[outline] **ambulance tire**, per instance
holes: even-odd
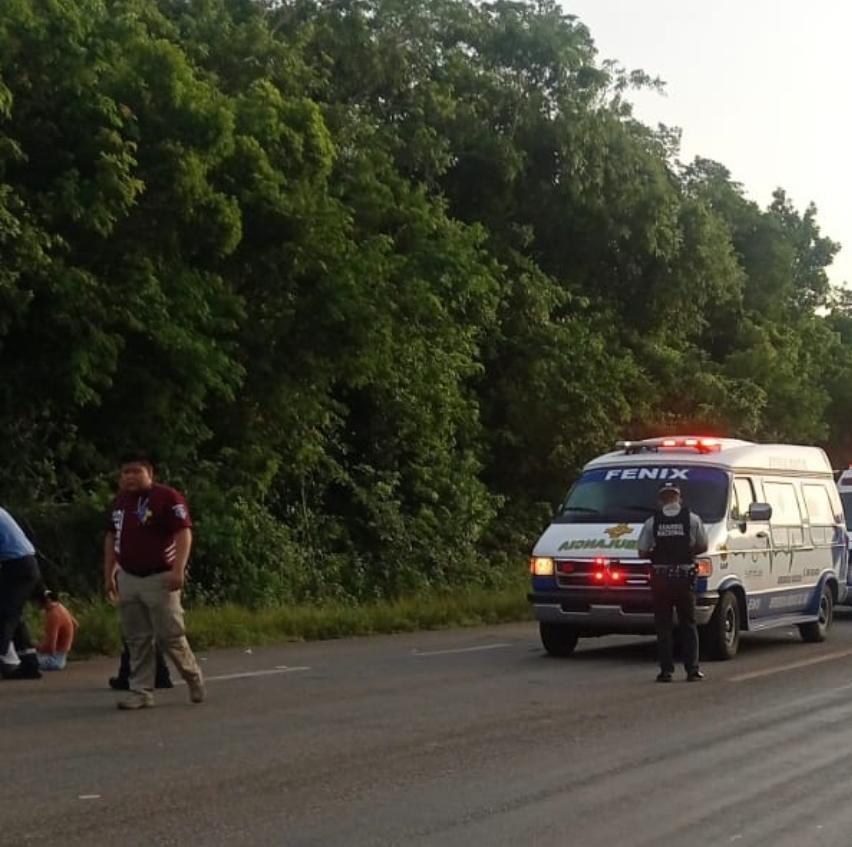
[[[834,601],[832,592],[828,585],[824,585],[820,601],[818,620],[808,623],[799,625],[800,634],[803,640],[810,643],[817,643],[825,641],[833,621],[833,611]]]
[[[577,646],[579,636],[577,630],[569,626],[540,621],[540,635],[543,646],[549,655],[556,657],[569,657]]]
[[[726,661],[734,658],[738,651],[740,636],[740,608],[736,595],[730,591],[726,591],[721,594],[713,614],[707,625],[699,629],[702,654],[713,660]]]

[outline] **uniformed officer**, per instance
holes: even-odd
[[[675,483],[666,483],[659,491],[659,508],[643,527],[638,542],[639,557],[651,559],[651,582],[660,667],[657,682],[671,682],[674,670],[672,629],[673,625],[672,608],[677,610],[683,653],[683,661],[688,681],[699,681],[705,677],[699,669],[698,635],[695,618],[695,557],[707,550],[707,535],[701,518],[683,505],[680,490]]]

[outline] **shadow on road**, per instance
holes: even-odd
[[[644,637],[639,636],[632,640],[615,644],[597,645],[597,638],[581,638],[576,652],[570,657],[570,661],[578,662],[607,660],[624,661],[646,660],[652,662],[656,661],[656,639],[650,636]]]
[[[540,657],[548,661],[566,661],[572,663],[579,663],[605,661],[622,662],[644,661],[656,663],[656,639],[652,636],[622,636],[625,640],[615,643],[610,642],[611,636],[603,636],[608,643],[596,643],[600,640],[593,637],[581,638],[575,653],[565,659],[550,656],[542,650]],[[756,656],[769,656],[794,647],[800,647],[804,650],[812,650],[813,646],[802,641],[798,629],[794,627],[787,627],[766,632],[742,634],[737,657]],[[845,629],[852,625],[852,608],[835,609],[835,626]],[[830,646],[832,638],[830,633],[826,645]],[[713,661],[702,656],[702,662]]]

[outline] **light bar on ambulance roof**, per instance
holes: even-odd
[[[688,436],[690,437],[675,437],[655,438],[636,441],[619,441],[616,445],[616,450],[622,450],[628,454],[646,451],[658,451],[662,449],[693,449],[701,453],[707,453],[721,450],[721,441],[717,438]]]

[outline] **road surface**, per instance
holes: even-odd
[[[620,636],[583,642],[571,660],[545,658],[534,625],[526,624],[209,653],[204,659],[210,699],[200,706],[189,705],[185,686],[160,694],[154,710],[119,713],[105,684],[115,662],[80,662],[39,682],[0,682],[1,760],[5,773],[0,811],[0,845],[224,845],[472,847],[533,845],[543,847],[754,845],[847,847],[852,829],[852,615],[840,612],[828,643],[805,645],[791,629],[747,638],[735,662],[706,664],[707,681],[656,685],[653,640]]]

